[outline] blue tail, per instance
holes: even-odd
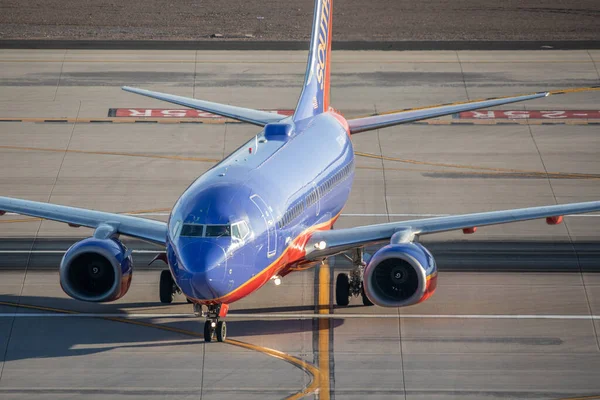
[[[307,67],[303,89],[293,117],[294,122],[312,117],[329,110],[330,92],[330,66],[331,42],[332,4],[334,0],[315,0],[315,7],[310,49]]]

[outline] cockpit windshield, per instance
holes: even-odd
[[[206,225],[205,237],[216,237],[231,236],[231,226],[229,225]]]
[[[184,237],[230,237],[242,241],[246,239],[250,234],[250,230],[246,221],[241,221],[231,224],[210,225],[198,224],[183,224],[180,235]]]

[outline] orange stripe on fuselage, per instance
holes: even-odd
[[[258,274],[231,292],[217,299],[203,300],[191,299],[199,304],[230,304],[250,294],[261,287],[268,282],[271,277],[281,271],[288,265],[301,260],[305,254],[305,247],[312,234],[318,230],[329,230],[338,218],[340,217],[341,211],[336,216],[328,221],[312,226],[304,231],[294,239],[291,243],[275,261],[269,265]]]

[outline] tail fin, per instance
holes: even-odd
[[[332,6],[333,0],[315,0],[315,8],[308,62],[303,89],[297,106],[292,120],[297,121],[325,112],[329,109],[330,89],[331,30],[332,20]]]

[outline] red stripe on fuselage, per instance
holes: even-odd
[[[229,304],[239,300],[247,296],[261,287],[280,271],[287,267],[288,265],[302,260],[305,255],[305,247],[312,234],[318,230],[329,230],[340,216],[341,212],[333,218],[326,222],[312,226],[296,237],[277,259],[258,274],[228,294],[217,299],[203,300],[191,299],[195,302],[206,305],[211,304]]]

